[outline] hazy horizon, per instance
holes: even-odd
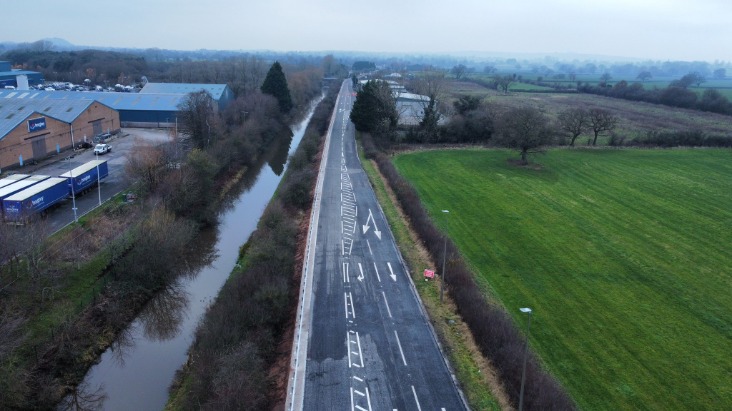
[[[170,0],[148,1],[128,0],[120,10],[119,3],[108,0],[74,2],[61,7],[53,0],[34,0],[32,14],[18,8],[6,10],[3,41],[31,42],[44,38],[61,38],[79,46],[126,48],[156,48],[178,50],[265,50],[272,51],[394,53],[467,55],[472,54],[557,54],[603,56],[610,58],[639,60],[732,61],[732,49],[725,47],[725,40],[732,38],[732,26],[726,21],[732,13],[732,3],[722,0],[617,0],[594,4],[576,0],[553,0],[536,3],[529,0],[496,0],[489,2],[477,0],[402,2],[375,0],[346,7],[342,3],[326,0],[313,0],[304,4],[291,0],[274,0],[249,4],[240,0],[214,0],[186,5]]]

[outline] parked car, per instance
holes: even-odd
[[[102,143],[103,144],[97,144],[94,149],[94,154],[96,154],[100,155],[105,154],[112,151],[110,150],[112,149],[111,145]]]
[[[111,138],[112,134],[108,132],[103,132],[103,133],[96,135],[93,139],[94,142],[97,143],[101,143],[105,141],[110,138]]]

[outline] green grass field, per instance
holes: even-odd
[[[476,150],[413,152],[395,157],[395,166],[416,186],[426,207],[444,228],[445,222],[440,209],[450,209],[449,233],[491,294],[498,299],[523,329],[526,325],[517,308],[527,306],[534,308],[530,342],[551,371],[561,380],[582,409],[616,410],[620,409],[693,410],[732,409],[732,150],[555,150],[534,159],[541,167],[519,169],[506,161],[517,156],[515,152]]]

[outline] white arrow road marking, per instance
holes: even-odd
[[[394,282],[395,280],[396,282],[396,276],[393,271],[390,263],[388,262],[387,261],[387,265],[390,272],[390,276]]]
[[[360,272],[360,275],[356,278],[360,281],[363,281],[364,277],[365,278],[361,263],[358,263],[359,268]]]
[[[373,222],[374,226],[374,232],[379,240],[381,239],[381,231],[379,231],[376,225],[371,209],[369,209],[369,215],[367,219],[366,224],[362,226],[363,230],[363,234],[365,235],[370,228],[369,221]]]

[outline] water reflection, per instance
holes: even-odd
[[[105,393],[102,385],[98,385],[96,389],[91,389],[87,383],[83,383],[75,387],[74,387],[70,394],[66,396],[57,409],[59,411],[91,411],[103,409],[104,403],[107,398],[107,394]]]
[[[177,281],[166,287],[152,298],[146,305],[138,317],[143,329],[144,336],[153,341],[165,341],[173,338],[178,334],[184,315],[187,311],[189,300],[189,294],[181,286],[180,282]]]
[[[281,176],[284,171],[285,165],[287,161],[291,143],[292,139],[292,133],[287,136],[283,136],[277,140],[278,144],[274,148],[274,150],[269,159],[268,164],[276,176]]]

